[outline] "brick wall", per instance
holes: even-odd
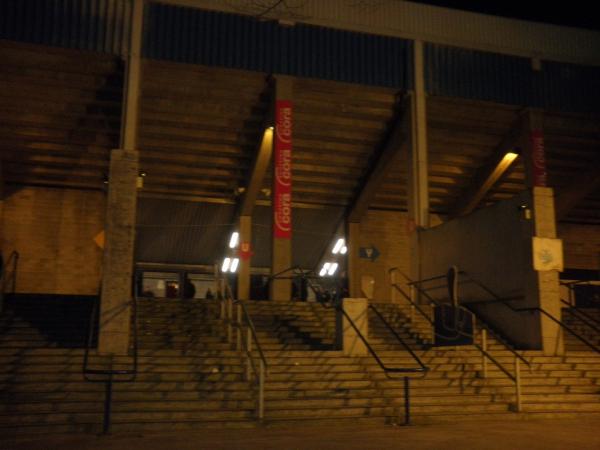
[[[6,189],[4,203],[2,247],[5,255],[15,249],[20,253],[16,290],[21,293],[95,294],[98,290],[101,270],[102,252],[92,240],[103,229],[105,216],[105,195],[101,192],[66,189],[40,188],[27,187],[20,189]]]
[[[374,261],[361,258],[359,264],[360,275],[372,275],[375,281],[374,300],[379,301],[390,301],[390,281],[388,270],[393,267],[397,267],[408,275],[410,269],[409,264],[410,256],[409,241],[407,229],[407,215],[404,213],[388,211],[370,210],[361,221],[360,228],[360,247],[376,246],[380,253],[379,257]]]
[[[557,232],[559,238],[563,239],[563,247],[565,268],[578,269],[600,270],[600,226],[588,225],[566,224],[559,224]]]

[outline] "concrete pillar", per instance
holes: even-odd
[[[273,141],[273,168],[272,205],[273,211],[272,274],[278,273],[292,267],[292,225],[291,221],[292,213],[292,178],[291,171],[292,149],[292,91],[293,85],[292,78],[277,76],[275,80],[275,137]],[[280,279],[271,281],[270,290],[270,300],[289,301],[291,297],[292,284],[291,279]]]
[[[423,42],[416,40],[414,44],[414,90],[410,97],[410,117],[411,131],[409,147],[408,190],[408,217],[410,256],[410,277],[414,280],[421,279],[421,255],[418,230],[428,228],[430,224],[429,203],[428,161],[427,126],[426,97],[424,70],[424,51]]]
[[[246,300],[250,299],[250,279],[251,257],[251,243],[252,217],[241,215],[239,222],[239,261],[238,272],[237,295],[237,299]]]
[[[545,187],[533,187],[533,204],[535,236],[543,238],[556,239],[556,228],[553,189]],[[535,272],[534,282],[539,300],[539,306],[557,319],[561,319],[560,283],[558,270],[544,270]],[[544,353],[551,355],[556,354],[562,354],[564,350],[563,333],[561,327],[545,315],[540,315],[540,321],[543,349]]]
[[[365,298],[343,298],[342,307],[347,316],[351,319],[358,330],[359,330],[363,337],[368,338],[368,300]],[[356,330],[350,323],[345,315],[343,318],[343,351],[345,355],[354,356],[364,356],[368,354],[368,350],[362,339],[359,336]]]
[[[138,156],[137,152],[118,149],[111,152],[110,171],[105,232],[106,240],[103,263],[103,272],[98,351],[104,354],[126,354],[129,346],[130,314],[130,306],[132,295],[133,254],[134,250],[136,202],[137,198]]]
[[[534,231],[534,237],[556,239],[556,221],[553,189],[547,186],[547,174],[545,158],[543,123],[543,115],[541,111],[527,110],[522,117],[522,131],[519,145],[524,159],[526,186],[532,190]],[[528,291],[538,298],[539,306],[558,319],[561,319],[560,285],[558,271],[554,270],[534,271]],[[541,336],[544,354],[562,354],[564,350],[564,345],[561,327],[545,315],[540,315]]]
[[[357,298],[361,296],[361,284],[360,261],[359,255],[360,243],[360,223],[347,222],[346,227],[346,244],[348,249],[347,254],[347,270],[349,294],[351,298]]]
[[[137,151],[138,121],[138,111],[141,71],[141,52],[144,0],[133,0],[130,47],[126,60],[125,90],[121,131],[121,148],[111,152],[105,233],[105,247],[103,261],[103,272],[98,351],[104,354],[126,354],[128,350],[131,315],[130,305],[132,293],[133,258],[135,235],[135,224],[139,167],[139,156]]]

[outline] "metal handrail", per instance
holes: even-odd
[[[222,317],[224,312],[224,317],[228,327],[228,342],[231,343],[232,337],[231,327],[235,327],[237,331],[236,342],[237,351],[243,350],[246,354],[247,361],[246,374],[246,379],[250,380],[250,369],[254,373],[258,383],[257,413],[258,419],[262,421],[264,418],[264,396],[266,376],[268,369],[268,363],[257,335],[255,326],[247,309],[242,300],[234,299],[229,285],[225,283],[225,295],[222,301],[228,304],[222,303],[225,307],[221,307]],[[257,369],[254,362],[252,352],[252,341],[255,345],[259,356],[259,368]],[[233,305],[236,305],[237,314],[237,320],[233,320]],[[243,323],[244,319],[247,325],[247,332],[244,340]]]
[[[338,298],[333,298],[333,305],[320,304],[323,308],[333,307],[344,316],[356,333],[378,365],[384,372],[387,378],[391,378],[389,373],[426,373],[429,369],[407,345],[397,333],[392,329],[394,334],[419,365],[417,368],[393,367],[387,367],[351,318],[344,310],[340,302],[341,287],[336,279],[338,285],[337,294]],[[307,284],[316,294],[316,290],[314,286],[311,282],[311,277],[316,278],[315,272],[311,270],[303,270],[295,265],[279,273],[282,274],[292,270],[296,271],[295,274],[305,280]],[[410,377],[404,375],[405,419],[405,425],[410,424]],[[381,317],[376,308],[372,309]],[[391,327],[384,319],[385,326]],[[276,275],[271,278],[278,278]]]
[[[575,316],[585,324],[600,334],[600,321],[581,310],[576,306],[561,298],[561,302],[569,307],[570,311],[575,313]],[[595,322],[594,324],[588,321]],[[579,316],[585,317],[583,318]]]
[[[18,263],[20,256],[19,252],[17,250],[13,250],[10,254],[5,263],[0,262],[0,268],[2,269],[0,272],[0,294],[2,295],[6,293],[6,285],[9,278],[6,274],[10,274],[10,278],[12,281],[12,286],[11,293],[15,294],[16,286],[16,279]],[[9,272],[7,269],[12,265],[12,271]]]
[[[132,298],[131,305],[133,310],[132,319],[133,349],[133,365],[131,369],[91,369],[88,367],[89,361],[89,351],[92,346],[94,328],[98,319],[100,303],[100,293],[94,302],[90,319],[82,369],[82,373],[85,380],[89,382],[94,382],[105,383],[105,393],[103,423],[103,434],[108,434],[110,430],[111,420],[113,382],[131,382],[135,381],[138,371],[138,344],[137,321],[137,292],[135,292]],[[106,379],[97,379],[93,376],[109,377]],[[111,368],[113,364],[113,357],[111,354],[110,359]],[[116,376],[128,376],[128,378],[113,378]],[[97,330],[100,331],[100,323]],[[129,306],[125,304],[125,309]]]
[[[516,308],[507,302],[510,300],[501,297],[496,294],[479,281],[473,278],[467,272],[460,272],[463,276],[467,277],[470,281],[479,286],[491,295],[496,299],[496,303],[500,303],[514,312],[520,313],[521,312],[538,312],[546,316],[562,328],[596,352],[600,354],[600,348],[593,344],[577,333],[561,321],[542,308],[538,307]]]
[[[496,359],[487,351],[487,330],[496,335],[492,329],[472,311],[460,305],[455,307],[471,316],[474,324],[476,319],[482,327],[481,332],[482,345],[477,344],[473,339],[472,345],[482,354],[482,374],[484,378],[487,376],[487,362],[486,358],[493,362],[497,367],[515,383],[516,412],[520,412],[522,406],[521,401],[520,368],[519,361],[522,361],[531,369],[530,363],[500,339],[499,341],[508,351],[512,353],[515,359],[515,374],[513,375]],[[399,273],[409,282],[408,285],[415,288],[435,305],[439,307],[443,307],[447,305],[435,301],[427,294],[425,289],[420,286],[423,282],[445,278],[445,275],[433,277],[420,281],[414,281],[396,267],[389,269],[390,274],[395,271]],[[391,284],[404,295],[403,296],[414,306],[418,306],[412,300],[404,291],[394,284]],[[467,334],[456,328],[454,331],[466,337],[475,338],[472,334]],[[418,308],[419,312],[425,316],[433,326],[433,321]],[[438,335],[434,328],[433,332],[434,336]]]
[[[412,357],[417,363],[424,371],[428,371],[430,369],[425,366],[421,360],[408,345],[391,325],[384,317],[381,313],[374,305],[370,304],[369,307],[377,316],[382,322],[385,326],[395,337]]]
[[[505,348],[529,367],[531,367],[530,363],[513,349],[509,347],[485,321],[474,312],[468,309],[463,306],[459,305],[460,309],[470,314],[488,331],[492,333]],[[418,291],[426,296],[426,298],[431,299],[426,293],[426,289],[420,287],[421,282],[417,281],[413,281],[405,274],[397,268],[396,267],[389,269],[389,272],[395,271],[401,274],[406,279],[409,281],[408,285],[414,286]],[[497,296],[491,291],[483,285],[481,287],[493,295],[496,299],[501,300],[501,297]],[[445,277],[446,276],[437,276],[423,280],[428,281]],[[442,304],[438,302],[432,301],[436,306],[442,306]],[[400,288],[396,288],[401,291],[406,299],[407,295]],[[459,271],[459,275],[467,275],[466,272]],[[413,304],[415,303],[409,298],[407,299]],[[431,323],[434,323],[430,320]]]

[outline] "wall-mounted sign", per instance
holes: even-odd
[[[292,209],[291,202],[292,180],[292,102],[288,100],[277,100],[275,110],[275,140],[273,166],[273,232],[275,238],[286,239],[290,239],[292,231]]]
[[[539,186],[543,187],[547,186],[547,174],[545,157],[544,138],[542,130],[533,130],[531,133],[531,147],[532,151],[531,153],[533,172],[533,178],[534,186]]]
[[[545,271],[552,270],[563,271],[564,267],[563,260],[563,248],[561,239],[533,237],[533,257],[534,269],[538,271]]]
[[[373,262],[380,256],[380,252],[372,243],[370,247],[360,247],[359,250],[359,257],[364,259],[368,259],[372,262]]]

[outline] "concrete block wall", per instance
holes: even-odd
[[[600,226],[575,224],[559,224],[557,228],[558,237],[563,240],[564,260],[565,268],[574,269],[600,270]]]
[[[359,274],[373,276],[375,281],[374,292],[374,300],[381,302],[390,301],[390,279],[388,271],[391,267],[397,267],[409,276],[410,262],[409,233],[407,227],[407,214],[393,211],[369,210],[360,223],[360,247],[376,246],[380,253],[379,257],[374,261],[361,258],[359,262]]]
[[[20,253],[16,287],[17,293],[77,294],[88,295],[98,293],[101,271],[102,251],[92,240],[103,229],[105,217],[105,194],[100,191],[31,187],[6,187],[5,192],[2,231],[2,251],[6,256],[14,249]]]

